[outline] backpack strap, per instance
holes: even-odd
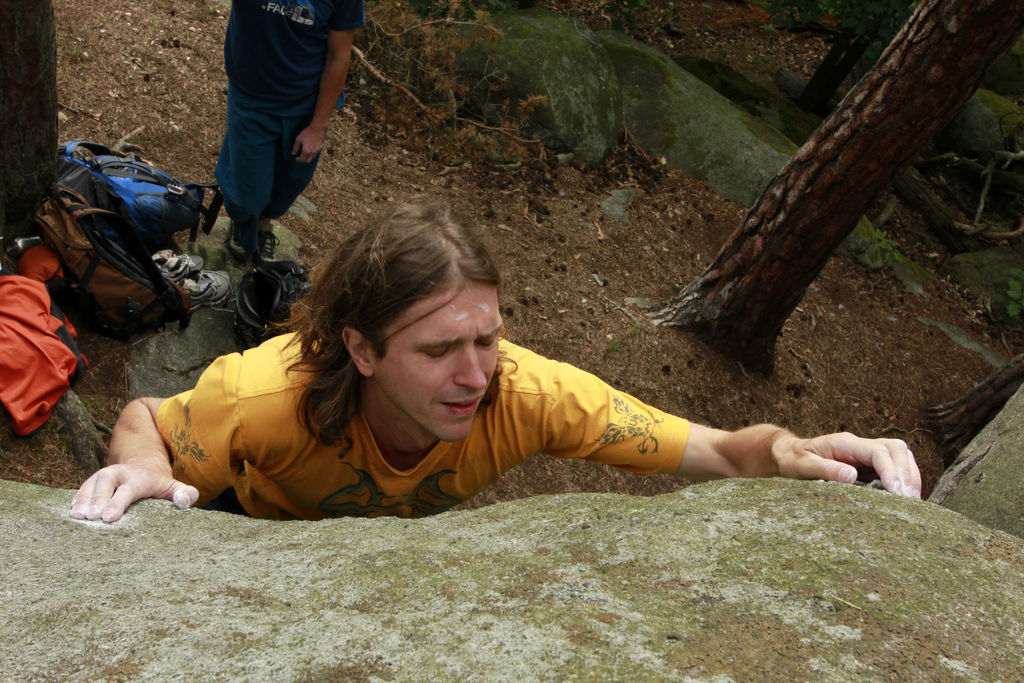
[[[61,324],[55,331],[56,336],[71,350],[76,360],[76,367],[74,372],[69,378],[69,383],[73,387],[88,367],[88,360],[79,349],[75,340],[77,333],[60,308],[51,298],[50,303],[50,315],[57,319]]]
[[[209,235],[223,205],[223,194],[218,184],[214,183],[200,184],[194,183],[187,186],[191,188],[197,188],[202,191],[209,190],[213,195],[209,206],[202,210],[203,219],[202,224],[203,233]],[[189,242],[195,242],[200,228],[198,223],[190,229]]]
[[[76,148],[80,147],[88,151],[93,157],[104,156],[109,156],[114,154],[110,148],[100,143],[92,142],[81,139],[77,139],[70,142],[58,149],[58,153],[69,158],[74,158],[74,152]]]

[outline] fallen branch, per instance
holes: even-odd
[[[100,120],[100,115],[95,113],[77,109],[68,105],[64,104],[58,103],[58,106],[62,109],[66,110],[79,115],[87,116],[96,120]]]
[[[983,172],[984,184],[980,196],[977,208],[974,217],[973,223],[976,225],[980,222],[988,194],[990,190],[996,162],[995,158],[990,159]]]
[[[367,60],[362,50],[353,45],[352,52],[372,76],[384,84],[399,90],[409,97],[422,111],[427,111],[428,108],[420,101],[418,97],[407,88],[401,84],[397,83],[378,70],[374,65]]]
[[[993,241],[1003,241],[1012,240],[1022,236],[1024,236],[1024,218],[1022,218],[1017,229],[1010,231],[985,231],[982,236]]]
[[[1024,152],[1014,152],[998,150],[993,153],[994,159],[1002,162],[1004,170],[1011,164],[1016,161],[1024,161]]]
[[[621,305],[600,293],[598,296],[615,309],[621,312],[633,321],[637,328],[642,328],[641,321],[630,311]]]
[[[954,222],[954,226],[964,234],[970,236],[977,236],[993,242],[1011,240],[1024,235],[1024,219],[1022,219],[1019,227],[1011,231],[1003,231],[991,230],[989,226],[985,224],[979,225],[970,225],[959,222]]]
[[[990,175],[990,183],[996,186],[1024,192],[1024,175],[1010,171],[993,169]],[[986,167],[975,161],[957,156],[953,161],[947,164],[948,168],[955,170],[975,179],[983,179],[988,171]]]
[[[127,154],[133,152],[141,152],[142,148],[134,144],[129,142],[129,139],[142,133],[145,127],[140,126],[123,136],[112,145],[111,149],[118,154]]]
[[[525,144],[544,144],[541,140],[535,139],[523,138],[517,135],[506,128],[490,126],[474,120],[456,116],[456,120],[483,129],[501,133]]]
[[[384,84],[399,90],[412,100],[417,107],[425,113],[429,113],[429,108],[412,92],[408,88],[388,77],[367,60],[363,52],[358,47],[352,46],[352,52],[372,76]],[[455,117],[455,120],[483,129],[501,133],[519,142],[526,144],[544,144],[541,140],[520,137],[506,128],[490,126],[477,121],[461,117]]]
[[[973,225],[957,221],[953,223],[957,229],[966,235],[971,236],[975,236],[983,232],[987,229],[987,225]]]

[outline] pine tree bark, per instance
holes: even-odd
[[[6,220],[4,235],[23,233],[37,206],[54,179],[56,168],[57,133],[56,128],[56,54],[52,5],[50,0],[0,0],[0,130],[0,146],[4,151],[4,162],[0,166],[0,212]]]
[[[784,323],[834,250],[856,225],[862,214],[976,89],[989,66],[1009,49],[1024,28],[1024,0],[924,0],[875,65],[773,180],[706,271],[655,316],[657,322],[695,332],[702,339],[752,368],[768,374],[773,370],[775,342]]]

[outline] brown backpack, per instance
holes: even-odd
[[[165,323],[177,320],[182,328],[187,326],[191,314],[189,293],[176,284],[163,277],[133,226],[115,212],[92,206],[82,195],[66,187],[58,186],[35,215],[37,230],[60,260],[63,271],[62,281],[76,292],[83,309],[98,332],[122,339],[147,329],[162,329]]]

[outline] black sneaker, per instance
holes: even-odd
[[[271,230],[262,230],[258,232],[258,261],[265,262],[272,262],[276,260],[275,255],[276,247],[279,241],[276,235]]]
[[[225,242],[225,247],[230,254],[234,258],[236,262],[243,263],[247,262],[250,258],[250,254],[240,243],[240,234],[236,223],[231,220],[229,234]]]

